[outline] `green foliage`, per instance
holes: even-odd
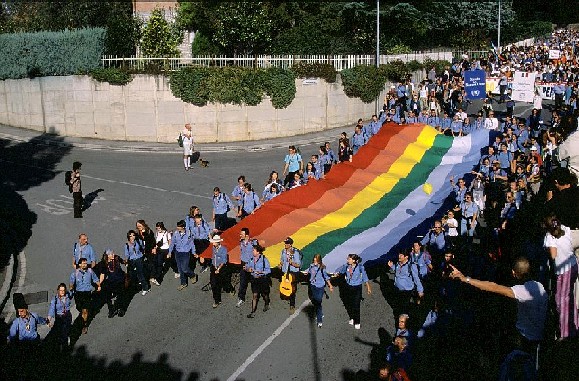
[[[451,62],[444,60],[437,60],[425,59],[423,64],[427,72],[434,66],[436,71],[437,75],[441,75],[445,72],[444,71],[446,68],[451,66]]]
[[[550,34],[553,30],[553,25],[549,22],[534,21],[530,22],[522,22],[518,21],[506,26],[502,30],[502,45],[522,40],[531,37],[538,37]]]
[[[119,85],[124,86],[132,81],[132,75],[124,69],[114,68],[100,68],[92,70],[88,74],[94,79],[99,82],[107,82],[113,85]]]
[[[153,57],[157,58],[170,57],[179,57],[178,45],[181,43],[182,35],[179,31],[174,23],[170,23],[165,19],[163,9],[157,8],[152,11],[148,20],[143,30],[140,46],[142,55],[146,57]]]
[[[426,66],[422,63],[416,60],[412,60],[408,62],[407,61],[406,66],[409,72],[413,72],[424,69],[425,67]]]
[[[388,44],[388,45],[386,49],[387,54],[395,55],[402,54],[407,54],[412,53],[412,49],[408,46],[401,43],[394,43],[396,42]]]
[[[408,67],[403,61],[399,60],[395,60],[385,65],[380,65],[380,70],[385,78],[391,81],[399,82],[407,78],[407,77],[411,72]]]
[[[91,29],[81,29],[72,31],[27,33],[0,34],[0,79],[10,78],[14,79],[39,76],[68,75],[89,71],[99,67],[104,47],[105,30],[101,28],[93,28]]]
[[[271,97],[272,105],[276,108],[285,108],[292,102],[295,97],[296,88],[293,74],[288,70],[274,68],[268,69],[259,69],[236,67],[187,67],[175,72],[171,73],[169,83],[174,96],[186,102],[201,106],[211,103],[234,104],[239,105],[244,104],[253,106],[259,104],[265,94]]]
[[[360,98],[363,102],[368,103],[375,101],[384,87],[387,80],[386,71],[380,69],[374,66],[359,65],[353,68],[342,70],[341,73],[342,82],[345,94],[349,97],[353,97]]]
[[[197,32],[194,39],[192,43],[192,56],[199,56],[210,55],[214,56],[222,54],[219,46],[215,44],[206,36],[201,32]]]
[[[332,64],[322,63],[308,63],[300,62],[299,64],[293,65],[291,69],[294,74],[296,78],[306,78],[313,77],[325,79],[324,80],[329,83],[334,83],[336,80],[337,71]]]
[[[122,57],[130,57],[136,55],[136,48],[141,38],[142,20],[129,14],[120,13],[112,15],[107,21],[106,28],[107,31],[105,41],[105,54]]]

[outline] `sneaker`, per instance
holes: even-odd
[[[247,318],[254,318],[255,314],[253,313],[249,313],[247,316]]]
[[[125,314],[125,310],[121,309],[119,309],[117,315],[122,318]]]
[[[264,305],[263,312],[264,312],[268,311],[270,307],[269,304],[265,304],[267,305]]]
[[[141,290],[141,295],[145,296],[149,291],[150,290],[143,290],[142,292]]]
[[[117,311],[113,310],[110,310],[108,313],[108,318],[112,318],[116,315]]]
[[[197,274],[193,274],[190,278],[191,279],[191,283],[194,284],[198,282],[198,276]]]
[[[295,312],[295,306],[290,306],[289,313],[292,314]]]
[[[151,280],[150,278],[150,282],[155,285],[158,286],[160,286],[160,284],[156,279],[152,278]]]
[[[184,289],[188,286],[185,284],[178,286],[177,289],[179,291],[185,290]]]
[[[317,327],[320,328],[322,327],[322,323],[321,322],[317,324]]]
[[[240,307],[244,302],[243,300],[239,299],[236,305],[236,307]]]
[[[360,330],[360,324],[355,324],[354,327],[356,330]]]
[[[352,319],[351,318],[348,322],[349,325],[354,325],[354,320]]]
[[[213,303],[212,307],[215,308],[216,308],[222,303],[220,302],[216,302],[214,303]]]
[[[180,274],[179,273],[175,273],[174,276],[175,280],[176,279],[180,278]]]

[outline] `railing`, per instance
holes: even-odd
[[[359,65],[375,65],[375,55],[327,55],[285,56],[263,55],[261,56],[228,57],[222,56],[200,56],[188,58],[156,58],[138,57],[124,58],[109,56],[103,56],[101,60],[102,67],[122,67],[135,70],[143,70],[151,66],[164,71],[174,71],[187,66],[214,66],[219,67],[234,66],[264,68],[273,67],[288,68],[300,62],[311,63],[330,63],[339,71]],[[452,60],[452,52],[415,53],[392,55],[380,55],[380,63],[384,64],[397,60],[401,60],[405,62],[415,60],[422,62],[427,59],[436,60]]]

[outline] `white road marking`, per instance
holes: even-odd
[[[295,319],[308,304],[310,304],[310,300],[306,299],[293,314],[286,319],[273,333],[273,334],[264,341],[245,361],[232,375],[227,378],[227,381],[235,381],[239,375],[244,372],[249,365],[254,362],[257,358],[273,341],[276,337],[280,335],[283,330]]]

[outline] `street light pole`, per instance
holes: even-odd
[[[498,0],[498,27],[497,46],[497,50],[500,55],[501,43],[501,0]]]
[[[376,14],[377,12],[376,23],[377,27],[376,38],[376,67],[379,68],[380,62],[380,50],[379,46],[380,40],[379,34],[380,32],[380,23],[379,19],[380,5],[380,0],[375,0],[377,1]],[[377,116],[378,114],[378,109],[379,101],[377,98],[375,105],[375,112]]]

